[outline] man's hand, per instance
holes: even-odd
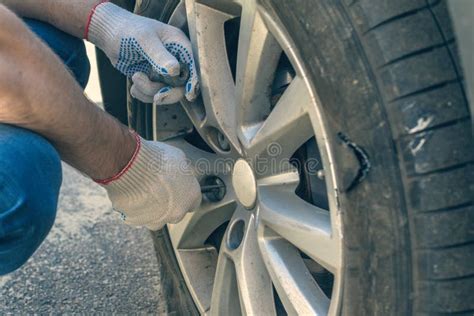
[[[104,51],[116,68],[124,74],[133,79],[131,94],[145,103],[168,104],[176,103],[185,96],[187,100],[192,101],[199,95],[199,82],[190,41],[181,30],[158,21],[133,14],[111,3],[106,2],[98,5],[92,11],[89,24],[86,28],[85,37]],[[151,82],[148,78],[153,71],[165,76],[178,76],[180,72],[180,62],[189,67],[190,78],[184,87],[171,87],[161,83]]]
[[[136,134],[137,146],[134,154],[128,165],[118,175],[106,180],[96,181],[106,189],[115,210],[121,214],[121,218],[128,224],[134,226],[143,226],[151,230],[157,230],[169,223],[177,223],[184,217],[187,212],[195,210],[201,203],[200,185],[190,169],[184,153],[179,149],[160,142],[145,141]]]

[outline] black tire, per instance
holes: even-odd
[[[108,58],[100,49],[96,48],[96,57],[99,74],[99,78],[104,109],[105,111],[113,116],[123,124],[128,126],[127,103],[127,81],[126,77],[113,67]]]
[[[105,111],[112,115],[124,125],[128,125],[127,102],[127,78],[118,71],[111,63],[107,56],[98,48],[96,48],[96,56],[101,92]],[[113,0],[112,2],[132,12],[135,4],[135,0]]]
[[[344,286],[342,313],[348,315],[472,314],[474,310],[474,152],[469,109],[463,86],[463,76],[456,50],[456,44],[445,0],[261,0],[262,5],[286,27],[301,55],[321,102],[334,138],[349,139],[368,154],[371,168],[366,178],[340,195],[345,245]],[[158,257],[161,262],[168,310],[180,314],[196,313],[173,254],[166,230],[154,235]],[[165,21],[178,1],[144,1],[138,11]],[[336,156],[337,175],[343,183],[348,176],[346,154]],[[150,136],[149,124],[140,124],[139,132]],[[337,145],[342,152],[350,150],[341,140]],[[146,116],[137,115],[137,120],[147,120]],[[132,100],[133,107],[141,105]]]

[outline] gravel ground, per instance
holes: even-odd
[[[98,186],[69,167],[64,166],[64,177],[56,223],[47,239],[29,262],[19,270],[5,277],[0,277],[0,314],[48,314],[81,313],[132,314],[136,313],[159,314],[164,309],[160,304],[160,283],[157,264],[150,235],[146,230],[130,228],[121,223],[114,213],[104,191]]]

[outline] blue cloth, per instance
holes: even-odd
[[[59,191],[62,180],[60,157],[54,147],[45,139],[39,135],[30,131],[10,125],[0,124],[0,275],[4,275],[17,269],[25,263],[39,247],[49,232],[55,220]],[[28,26],[59,56],[75,77],[79,84],[83,87],[87,84],[90,68],[83,41],[58,30],[51,26],[38,21],[24,19]]]
[[[74,37],[55,28],[48,24],[32,19],[24,19],[25,22],[33,32],[47,44],[61,59],[79,83],[84,89],[87,84],[90,72],[90,64],[87,58],[85,46],[83,41]]]

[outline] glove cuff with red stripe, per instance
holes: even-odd
[[[201,202],[201,195],[199,183],[193,174],[183,152],[179,149],[160,142],[146,141],[136,135],[137,146],[134,154],[128,165],[116,176],[109,179],[95,181],[105,188],[115,210],[120,213],[125,223],[134,226],[143,226],[151,230],[157,230],[169,223],[178,223],[186,213],[197,208]]]

